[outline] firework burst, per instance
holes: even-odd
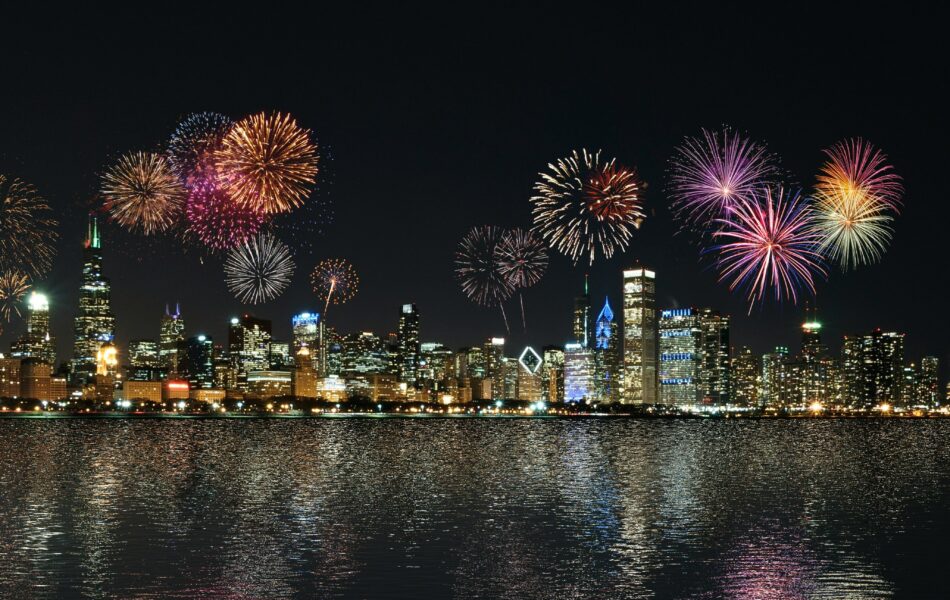
[[[633,230],[638,228],[645,217],[640,196],[642,185],[635,170],[618,166],[614,159],[602,163],[599,152],[589,153],[586,149],[548,165],[549,171],[538,175],[542,178],[534,186],[535,194],[531,199],[535,232],[550,246],[571,258],[575,265],[582,256],[587,256],[592,265],[598,253],[609,259],[616,251],[624,251],[632,238]]]
[[[104,207],[114,221],[134,233],[140,232],[146,235],[167,231],[175,222],[181,211],[185,195],[185,190],[163,155],[145,152],[134,152],[124,156],[102,176],[101,190],[105,199]]]
[[[242,244],[231,249],[224,263],[225,278],[228,288],[237,299],[246,304],[256,304],[272,300],[281,294],[289,285],[295,266],[289,248],[273,236],[266,233],[261,233]]]
[[[358,290],[359,284],[359,278],[354,267],[346,259],[338,258],[324,260],[318,263],[311,274],[311,281],[314,293],[321,297],[325,297],[324,318],[332,301],[333,305],[342,305],[354,297]]]
[[[839,142],[824,151],[828,159],[817,176],[816,197],[834,197],[858,194],[875,203],[879,203],[895,211],[899,209],[902,201],[903,189],[900,176],[895,173],[886,156],[872,145],[860,138],[856,138]]]
[[[706,230],[710,222],[725,216],[737,199],[747,199],[759,194],[761,188],[773,183],[780,174],[773,158],[764,147],[742,137],[727,127],[720,132],[702,130],[703,138],[687,137],[671,158],[669,188],[674,213],[684,224]]]
[[[886,161],[886,156],[860,138],[840,142],[824,151],[828,159],[819,172],[815,190],[815,228],[821,239],[820,249],[829,260],[837,262],[843,271],[879,261],[890,242],[894,218],[902,201],[903,188],[900,178]]]
[[[20,306],[23,296],[30,290],[29,278],[26,274],[12,270],[0,272],[0,314],[8,323],[12,318],[14,314],[20,317]]]
[[[299,127],[290,115],[260,113],[241,120],[230,129],[215,154],[220,185],[240,204],[264,213],[277,213],[289,211],[301,205],[310,193],[318,171],[318,157],[316,145],[310,140],[310,132]]]
[[[214,154],[220,147],[223,139],[234,124],[229,117],[214,112],[193,113],[179,123],[169,140],[167,154],[171,166],[183,183],[192,188],[205,182],[214,184],[215,172]]]
[[[547,267],[548,261],[547,249],[543,242],[530,232],[516,228],[507,232],[500,243],[495,248],[495,261],[501,274],[508,282],[511,288],[519,291],[519,300],[521,308],[523,327],[526,331],[526,317],[522,290],[536,284],[542,277]]]
[[[501,310],[507,329],[507,322],[502,303],[512,295],[514,289],[508,277],[503,274],[498,259],[498,248],[505,240],[507,233],[504,229],[494,226],[473,227],[460,241],[455,256],[455,274],[463,292],[468,298],[479,305],[491,307],[498,306]]]
[[[186,205],[187,227],[185,235],[193,235],[212,252],[224,251],[244,243],[257,234],[267,219],[264,215],[237,204],[225,192],[209,187],[197,187],[190,192]]]
[[[718,219],[722,229],[712,234],[718,239],[722,239],[724,243],[717,248],[719,253],[720,281],[729,281],[730,290],[746,288],[751,310],[755,303],[763,301],[770,293],[776,300],[789,299],[796,303],[801,287],[815,294],[814,277],[826,274],[818,248],[820,239],[813,227],[811,209],[797,193],[785,194],[780,187],[775,194],[766,187],[763,201],[754,198],[736,200],[728,217]]]
[[[34,277],[40,277],[50,269],[56,250],[55,246],[58,236],[56,229],[58,225],[50,207],[31,185],[20,180],[0,175],[0,271],[18,271]]]

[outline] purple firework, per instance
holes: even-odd
[[[674,213],[685,225],[706,230],[709,224],[723,217],[737,201],[746,200],[760,193],[762,187],[774,182],[780,174],[773,156],[768,153],[765,147],[740,136],[728,127],[719,132],[702,129],[703,138],[687,137],[671,158],[669,187]]]

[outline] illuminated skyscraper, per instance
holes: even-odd
[[[591,302],[589,292],[588,279],[585,274],[584,288],[582,294],[576,297],[574,301],[573,318],[573,336],[575,341],[585,348],[591,347]]]
[[[541,400],[543,399],[541,384],[541,371],[543,364],[543,359],[534,349],[529,346],[522,351],[517,362],[518,366],[517,387],[517,391],[516,396],[518,400],[530,402]]]
[[[491,394],[493,400],[504,399],[505,379],[505,371],[503,367],[505,338],[491,338],[484,343],[483,352],[485,363],[485,378],[491,379]]]
[[[128,379],[135,381],[160,381],[165,373],[162,363],[160,352],[160,344],[154,340],[131,340],[129,344],[129,356]]]
[[[230,322],[228,342],[228,354],[237,376],[237,386],[242,389],[246,388],[247,374],[251,371],[266,371],[270,369],[271,321],[257,318],[249,314],[245,314],[238,318],[232,318]]]
[[[165,306],[165,313],[162,317],[160,328],[160,346],[159,351],[161,364],[168,376],[174,376],[178,369],[178,343],[184,340],[185,324],[180,312],[180,307],[177,303],[173,314],[169,309],[169,305]]]
[[[311,361],[311,365],[319,377],[325,371],[326,365],[325,347],[323,341],[324,335],[324,325],[318,313],[308,311],[292,316],[292,353],[296,356],[300,355],[300,350],[304,347],[308,347],[308,352],[303,355]]]
[[[51,335],[50,326],[49,303],[46,295],[33,291],[28,298],[27,328],[26,332],[11,345],[11,356],[18,358],[36,358],[55,368],[56,355],[55,348],[55,338]]]
[[[400,381],[410,386],[414,386],[416,382],[419,363],[420,345],[419,335],[420,329],[420,321],[418,309],[415,304],[403,304],[401,310],[398,324],[397,339],[397,373]]]
[[[657,368],[658,346],[657,317],[655,303],[655,271],[639,267],[623,271],[624,333],[623,360],[623,390],[621,403],[656,404],[658,400],[658,372]]]
[[[927,356],[922,359],[918,384],[918,402],[927,405],[932,408],[940,406],[941,404],[939,380],[939,358],[934,356]]]
[[[374,373],[386,373],[390,370],[389,356],[385,343],[381,338],[372,332],[359,332],[345,335],[341,337],[341,375],[348,378],[363,376]]]
[[[187,339],[179,343],[179,373],[182,378],[188,381],[191,389],[209,389],[214,387],[215,374],[213,340],[205,335],[199,335]]]
[[[787,371],[788,353],[788,347],[776,347],[774,352],[762,355],[761,394],[760,401],[765,407],[776,409],[786,408],[790,402],[788,390],[788,375]]]
[[[758,406],[758,384],[759,368],[755,357],[750,348],[743,346],[732,360],[732,375],[731,379],[732,387],[732,395],[730,401],[734,405],[751,408]]]
[[[564,375],[564,350],[555,346],[547,346],[542,351],[542,399],[548,402],[563,402],[565,390]]]
[[[586,402],[594,400],[593,377],[594,363],[592,351],[579,343],[570,343],[565,345],[564,352],[564,400],[571,403]]]
[[[702,361],[703,344],[701,323],[698,311],[692,308],[665,309],[660,312],[659,327],[659,402],[668,405],[694,405],[702,401],[702,391],[700,387],[700,376]]]
[[[74,384],[91,383],[96,371],[96,356],[100,346],[105,342],[112,341],[115,336],[115,317],[111,310],[111,289],[110,282],[102,273],[102,263],[101,240],[96,216],[90,215],[88,221],[87,236],[84,243],[83,268],[79,298],[79,312],[75,319],[75,331],[74,352],[70,375]]]
[[[706,308],[698,311],[699,324],[701,331],[701,351],[699,377],[699,387],[700,395],[704,402],[720,405],[724,405],[729,402],[731,395],[730,350],[730,317],[712,309]]]
[[[621,355],[620,346],[621,342],[613,312],[609,304],[609,299],[605,297],[605,303],[596,320],[594,342],[594,395],[599,402],[612,403],[620,401],[620,367]]]
[[[886,332],[876,329],[870,335],[856,336],[846,336],[842,350],[842,366],[847,392],[846,403],[855,408],[870,409],[883,404],[893,405],[901,401],[901,386],[904,364],[904,333]]]

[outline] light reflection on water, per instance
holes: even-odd
[[[672,597],[678,598],[860,598],[940,596],[944,560],[950,549],[948,420],[675,421],[615,419],[350,419],[194,420],[170,419],[0,419],[0,597],[187,598],[377,597],[536,598]]]

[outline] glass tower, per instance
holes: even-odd
[[[623,271],[624,342],[623,347],[623,390],[620,402],[630,404],[656,404],[658,400],[658,379],[657,360],[658,356],[657,321],[655,302],[655,271],[639,267]]]

